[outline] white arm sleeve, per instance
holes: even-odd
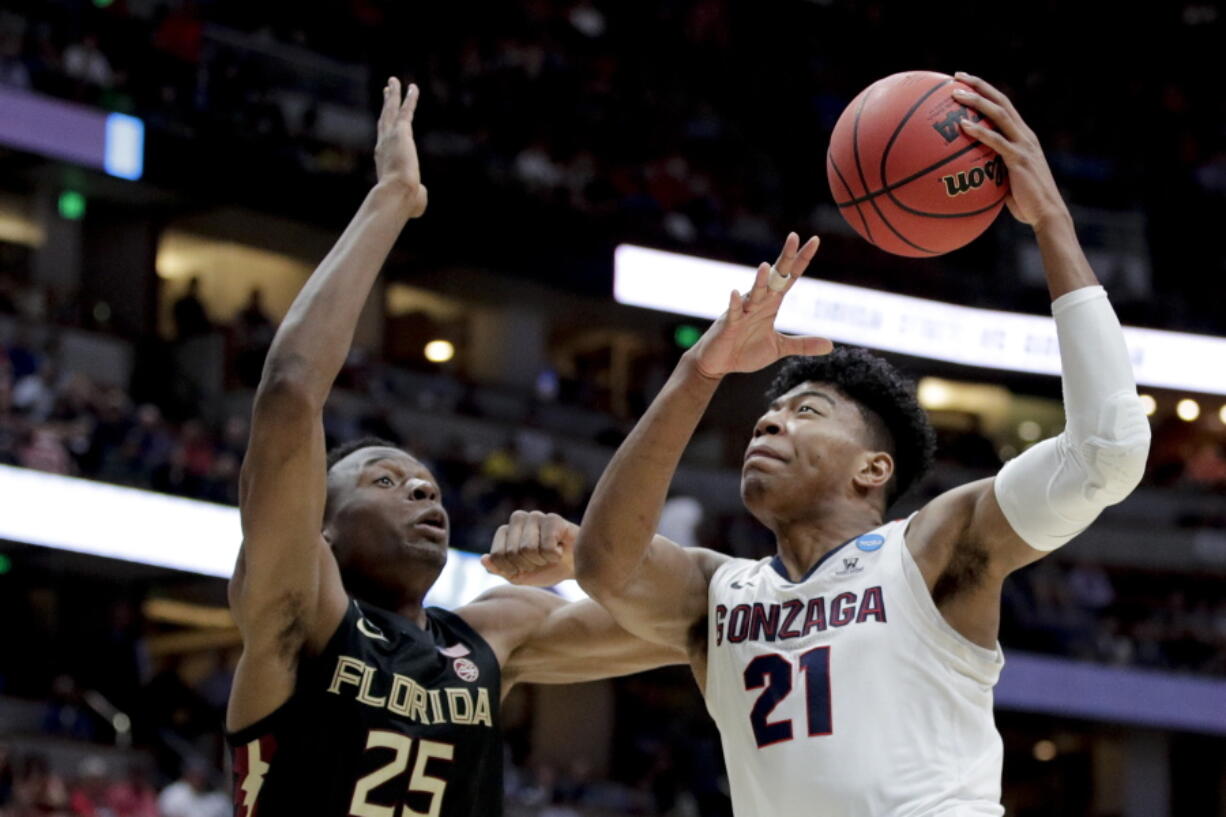
[[[1150,441],[1149,423],[1136,392],[1136,385],[1120,325],[1101,285],[1068,292],[1052,303],[1062,362],[1066,429],[1058,436],[1035,445],[1006,464],[995,479],[995,495],[1011,528],[1031,546],[1044,552],[1059,548],[1089,526],[1105,507],[1122,501],[1138,484],[1144,472]]]

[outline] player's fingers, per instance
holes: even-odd
[[[953,93],[954,100],[978,111],[995,125],[1002,132],[1011,139],[1019,139],[1021,135],[1019,126],[1015,116],[1003,107],[982,95],[962,89],[956,89]]]
[[[392,90],[392,78],[389,78],[383,89],[383,98],[382,105],[377,125],[380,131],[384,131],[391,121],[397,108],[398,100],[394,96]]]
[[[483,557],[483,562],[489,570],[503,576],[511,577],[518,573],[511,563],[507,550],[507,543],[509,526],[504,524],[498,528],[494,536],[490,552]]]
[[[979,77],[961,71],[955,73],[955,79],[974,88],[977,92],[1021,120],[1016,109],[1008,96],[987,81]]]
[[[410,83],[400,108],[400,116],[411,122],[413,118],[418,101],[420,97],[420,90],[415,83]]]
[[[547,514],[541,522],[541,554],[548,564],[554,564],[562,559],[562,540],[566,523],[562,518],[554,514]]]
[[[815,256],[820,244],[820,239],[816,236],[811,236],[800,249],[790,272],[790,277],[785,287],[784,292],[790,289],[805,272]]]
[[[744,310],[744,299],[738,290],[733,290],[730,294],[728,310],[726,314],[726,324],[737,324],[743,316]]]
[[[482,565],[489,573],[506,578],[511,578],[514,574],[510,572],[501,565],[489,554],[485,554],[480,557],[480,561]]]
[[[548,560],[542,554],[542,545],[541,514],[534,512],[526,515],[521,532],[520,546],[518,550],[516,564],[522,570],[531,570],[548,564]]]
[[[968,135],[993,149],[1004,157],[1007,162],[1017,156],[1017,149],[1016,145],[999,132],[987,127],[980,123],[975,123],[964,119],[958,123]]]
[[[757,268],[753,285],[744,298],[743,309],[747,312],[752,308],[760,305],[769,295],[768,285],[771,266],[763,262]]]
[[[774,266],[782,275],[789,275],[791,272],[791,268],[797,257],[800,243],[798,234],[794,232],[790,232],[786,238],[783,246]]]
[[[780,334],[780,349],[784,356],[798,355],[807,356],[815,356],[829,354],[833,349],[833,344],[829,339],[812,336],[790,336]]]

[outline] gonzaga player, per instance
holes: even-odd
[[[887,507],[929,467],[933,433],[905,383],[886,362],[861,350],[835,349],[826,339],[785,337],[773,329],[780,302],[818,249],[790,234],[774,267],[762,264],[749,294],[732,293],[728,310],[687,354],[603,475],[584,519],[575,555],[579,580],[631,633],[686,650],[722,737],[737,815],[854,817],[1000,815],[1002,746],[992,718],[992,689],[1004,664],[997,638],[1002,581],[1010,573],[1063,545],[1134,488],[1144,471],[1150,437],[1119,324],[1087,261],[1036,138],[1004,95],[982,80],[959,74],[975,91],[958,97],[996,123],[999,133],[963,119],[965,131],[998,151],[1011,171],[1013,215],[1033,227],[1045,267],[1062,356],[1066,430],[1009,462],[996,477],[968,484],[939,496],[908,519],[884,523]],[[757,371],[788,355],[745,455],[741,487],[744,504],[776,537],[777,555],[757,563],[675,545],[652,535],[677,462],[719,383],[727,373]]]

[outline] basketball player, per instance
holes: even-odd
[[[1067,429],[1010,461],[995,477],[951,489],[905,520],[885,521],[892,501],[920,478],[932,459],[933,432],[908,387],[889,363],[862,350],[839,348],[818,337],[784,337],[772,327],[782,300],[814,256],[819,242],[790,235],[774,267],[763,263],[747,296],[732,292],[728,309],[691,350],[606,469],[583,520],[575,555],[579,581],[627,629],[661,644],[684,648],[722,736],[735,812],[742,817],[851,817],[1000,815],[1002,744],[993,722],[992,691],[1004,661],[997,640],[1002,582],[1008,574],[1062,546],[1136,486],[1144,470],[1150,437],[1118,321],[1079,246],[1074,228],[1036,138],[1004,95],[982,80],[959,74],[975,91],[958,98],[993,121],[1000,132],[963,120],[965,132],[1001,153],[1012,175],[1011,212],[1034,230],[1046,270],[1062,358]],[[652,535],[677,462],[723,377],[761,369],[786,356],[745,454],[740,492],[747,509],[776,536],[776,556],[755,562],[677,546]]]
[[[447,560],[448,522],[433,474],[409,453],[377,440],[359,440],[325,456],[322,411],[377,273],[406,221],[425,212],[428,192],[421,182],[411,125],[419,91],[412,85],[401,103],[399,83],[393,78],[385,89],[375,151],[378,181],[343,234],[298,295],[272,345],[254,405],[250,445],[241,476],[241,512],[244,540],[230,591],[230,606],[244,642],[226,718],[234,756],[236,810],[239,817],[297,815],[376,817],[486,817],[502,813],[499,700],[514,683],[583,681],[683,661],[684,653],[630,636],[594,601],[571,603],[541,589],[508,586],[495,589],[453,613],[423,606],[423,599]],[[488,564],[526,584],[550,584],[569,575],[574,563],[566,556],[577,529],[557,517],[518,513],[499,532]]]

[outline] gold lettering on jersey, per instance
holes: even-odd
[[[376,672],[375,668],[368,665],[364,667],[362,682],[358,696],[358,700],[366,704],[379,708],[385,708],[387,701],[387,697],[383,696],[375,697],[370,692],[370,688]]]
[[[428,691],[431,704],[431,709],[435,722],[441,722],[443,719],[443,713],[441,693],[438,689],[432,689]]]
[[[493,727],[492,708],[488,689],[484,687],[449,687],[441,689],[427,689],[412,678],[398,673],[392,674],[390,687],[386,694],[377,694],[382,686],[377,668],[351,656],[339,656],[328,691],[344,697],[346,688],[352,688],[353,698],[364,705],[386,710],[405,719],[424,725],[444,723]]]
[[[410,717],[409,701],[414,687],[418,686],[413,680],[399,674],[394,674],[392,688],[388,696],[387,709],[405,718]],[[430,721],[423,719],[422,724],[429,725]]]
[[[452,714],[453,721],[457,723],[470,724],[472,720],[473,700],[468,690],[460,688],[446,688],[446,692],[450,709]]]
[[[341,685],[345,683],[357,686],[361,684],[365,665],[362,661],[341,655],[338,661],[331,684],[328,691],[335,694],[340,694]]]
[[[429,717],[426,711],[427,701],[427,693],[424,687],[419,684],[414,684],[410,697],[409,706],[409,717],[413,720],[423,723],[429,723]]]
[[[490,708],[490,702],[487,688],[482,687],[477,689],[477,699],[475,708],[472,719],[472,724],[479,724],[493,727],[492,718]]]

